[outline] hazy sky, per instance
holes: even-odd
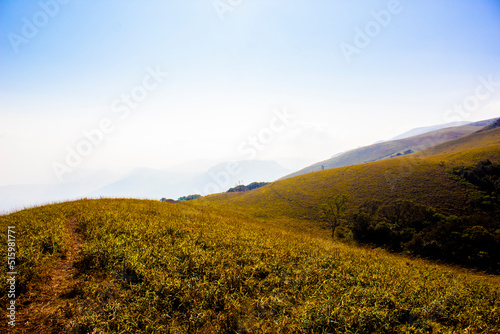
[[[57,182],[57,175],[66,177],[73,168],[105,169],[123,171],[136,167],[165,168],[198,159],[227,160],[272,159],[294,169],[298,164],[323,160],[338,152],[392,137],[416,127],[463,120],[480,120],[500,115],[500,1],[429,0],[417,1],[263,0],[144,0],[140,1],[122,0],[88,1],[72,0],[11,1],[1,0],[0,8],[0,185]]]

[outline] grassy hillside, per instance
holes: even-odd
[[[283,217],[311,222],[329,229],[325,234],[340,233],[342,238],[385,248],[390,250],[444,261],[496,273],[500,273],[500,164],[500,128],[476,133],[403,157],[301,175],[293,178],[278,181],[251,192],[239,194],[220,194],[207,197],[203,201],[209,205],[265,219],[276,219]],[[349,197],[342,215],[335,218],[334,198],[340,195],[345,195]]]
[[[399,155],[403,155],[408,151],[417,152],[444,142],[465,136],[477,131],[483,127],[479,126],[472,126],[466,125],[464,126],[451,127],[434,131],[419,135],[397,140],[392,140],[363,147],[349,151],[324,161],[314,164],[294,173],[290,174],[286,178],[322,170],[354,165],[369,162],[390,158]]]
[[[294,220],[256,220],[194,203],[175,204],[153,201],[101,199],[70,202],[26,210],[0,217],[0,225],[3,231],[15,225],[17,233],[18,274],[17,325],[14,332],[43,333],[67,332],[80,333],[398,333],[500,333],[500,283],[497,277],[481,275],[390,254],[382,250],[369,250],[334,242],[311,230],[306,232],[296,229]],[[6,305],[6,294],[1,294],[1,304]],[[3,232],[1,243],[7,245]],[[6,276],[3,271],[0,278],[5,282]],[[6,320],[0,326],[5,331]]]
[[[279,181],[250,192],[212,195],[202,199],[207,203],[260,217],[288,217],[298,219],[318,220],[319,205],[340,193],[348,194],[350,198],[350,209],[354,209],[368,199],[386,202],[401,199],[413,199],[418,202],[431,205],[444,214],[464,215],[470,208],[466,205],[468,201],[468,193],[461,185],[448,176],[447,171],[452,167],[473,165],[482,160],[489,159],[493,162],[500,162],[500,128],[478,132],[440,144],[417,153],[401,157],[310,173]]]
[[[439,144],[416,154],[416,156],[423,157],[430,157],[434,156],[435,159],[444,158],[454,164],[467,164],[482,159],[490,157],[495,160],[498,158],[497,150],[500,143],[500,132],[498,127],[494,127],[490,129],[484,128],[472,134],[450,141]]]

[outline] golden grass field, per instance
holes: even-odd
[[[403,332],[468,333],[492,333],[500,331],[500,282],[498,278],[391,254],[379,249],[366,249],[329,240],[322,231],[293,220],[257,220],[191,203],[172,204],[153,201],[122,199],[110,200],[102,199],[70,202],[25,210],[0,217],[2,231],[9,225],[15,225],[18,232],[19,287],[23,292],[18,298],[18,316],[17,331],[48,333],[56,332],[93,333],[397,333]],[[60,283],[54,272],[70,248],[71,233],[82,234],[81,255],[74,258],[76,269],[63,289],[51,288]],[[71,219],[78,223],[73,231],[67,224]],[[28,298],[27,289],[39,293]]]

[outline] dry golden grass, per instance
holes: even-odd
[[[194,203],[171,204],[154,201],[126,200],[82,200],[26,210],[0,217],[1,228],[14,224],[22,232],[19,241],[20,262],[18,269],[22,286],[47,284],[47,277],[33,273],[53,274],[50,269],[65,254],[70,252],[71,231],[66,224],[74,216],[84,240],[76,265],[78,272],[68,293],[56,296],[46,308],[57,310],[49,321],[37,324],[39,334],[66,331],[84,333],[401,333],[418,333],[432,331],[436,333],[499,333],[499,305],[500,283],[497,277],[487,276],[391,254],[379,249],[365,249],[328,240],[312,225],[308,227],[293,219],[268,220],[256,219]],[[52,238],[55,249],[44,257],[33,256]]]

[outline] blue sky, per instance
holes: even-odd
[[[54,162],[64,164],[69,148],[75,148],[82,140],[82,132],[96,128],[104,118],[112,121],[114,129],[78,163],[78,168],[124,171],[137,167],[164,168],[199,159],[219,161],[242,159],[240,146],[269,126],[276,109],[285,108],[296,117],[259,150],[256,159],[273,159],[291,168],[324,159],[338,152],[395,136],[412,128],[458,120],[478,120],[498,116],[500,109],[500,85],[472,111],[451,117],[447,110],[472,95],[483,77],[500,82],[500,1],[404,1],[264,0],[104,1],[96,2],[75,0],[9,1],[1,0],[0,8],[0,184],[56,182]],[[113,103],[142,83],[151,68],[160,68],[169,75],[142,100],[126,119],[119,119],[112,109]],[[341,45],[355,45],[357,31],[371,28],[370,42],[347,60]],[[399,9],[383,25],[375,20],[373,13],[386,13],[392,5]],[[36,33],[25,27],[26,22],[35,26]]]

